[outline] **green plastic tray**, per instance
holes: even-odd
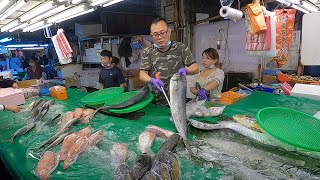
[[[314,117],[304,113],[290,109],[278,107],[271,107],[265,108],[260,110],[256,115],[258,124],[268,133],[274,137],[281,141],[289,144],[306,150],[315,151],[320,151],[320,120]]]
[[[150,91],[147,96],[142,99],[141,101],[136,104],[135,104],[123,109],[110,109],[107,111],[114,113],[120,114],[133,112],[141,109],[148,105],[152,100],[153,100],[154,96]],[[118,104],[124,102],[129,99],[135,96],[138,92],[139,91],[130,91],[132,92],[128,92],[114,96],[114,97],[107,100],[105,104],[105,106]]]
[[[81,102],[85,104],[91,105],[95,105],[104,104],[106,101],[107,100],[114,97],[116,95],[120,94],[124,92],[124,89],[120,87],[110,87],[112,88],[107,88],[100,90],[96,91],[85,96],[81,99]]]

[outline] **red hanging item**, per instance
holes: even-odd
[[[276,32],[276,43],[277,55],[272,60],[277,62],[278,67],[280,67],[286,63],[289,59],[290,51],[291,47],[294,28],[295,20],[296,9],[277,9],[276,12],[277,19]]]
[[[265,14],[265,19],[267,28],[265,31],[257,33],[251,34],[248,30],[246,33],[246,50],[251,51],[270,50],[271,46],[271,31],[270,16],[266,15]]]

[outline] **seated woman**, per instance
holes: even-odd
[[[29,62],[29,67],[27,68],[27,72],[24,78],[23,79],[23,80],[38,79],[47,79],[47,75],[46,74],[41,66],[37,65],[34,59],[30,59]]]
[[[195,75],[195,78],[194,83],[190,89],[193,94],[198,96],[200,100],[211,100],[209,101],[219,100],[221,95],[221,91],[223,86],[224,77],[224,73],[223,70],[219,69],[220,62],[219,61],[219,56],[218,52],[214,49],[213,48],[209,48],[202,52],[202,61],[204,69],[199,73]]]

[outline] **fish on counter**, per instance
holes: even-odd
[[[92,129],[91,125],[87,126],[87,127],[80,130],[79,129],[78,136],[81,137],[87,136],[85,137],[90,137],[91,133],[92,135],[93,127]]]
[[[116,169],[114,177],[115,180],[133,180],[132,175],[131,177],[131,173],[127,165],[123,164],[122,164]]]
[[[159,150],[155,157],[154,158],[155,161],[162,159],[165,154],[166,151],[169,151],[174,152],[175,150],[175,149],[180,141],[180,136],[178,134],[174,133],[173,135],[168,138],[170,139],[168,139],[161,145]]]
[[[131,175],[133,179],[139,179],[143,177],[146,173],[146,172],[150,170],[152,165],[152,160],[151,156],[150,156],[146,154],[143,154],[139,156],[135,159],[134,165],[133,163],[133,168],[131,170]]]
[[[50,145],[43,150],[43,153],[42,152],[41,155],[42,156],[44,152],[45,152],[58,145],[63,141],[65,137],[69,135],[69,133],[67,132],[65,133],[64,133],[59,136],[58,137],[57,139],[53,141]]]
[[[240,114],[238,114],[233,116],[233,120],[253,130],[255,130],[259,132],[262,132],[262,129],[261,128],[257,122],[255,118],[250,117],[246,115]]]
[[[156,134],[148,131],[144,131],[144,132],[140,134],[139,138],[138,147],[142,154],[147,154],[147,152],[151,147],[156,137]]]
[[[175,154],[170,151],[166,151],[162,159],[160,159],[160,162],[162,162],[166,164],[168,166],[171,179],[174,180],[178,180],[180,176],[180,165],[179,161],[176,156]]]
[[[66,133],[66,132],[70,129],[66,128],[58,132],[53,136],[43,143],[37,147],[35,148],[33,148],[30,150],[37,151],[44,146],[48,144],[50,144],[54,141],[62,134]]]
[[[189,141],[187,135],[188,135],[187,130],[188,126],[187,122],[186,107],[186,96],[187,82],[185,77],[180,75],[176,73],[171,77],[170,82],[170,108],[173,121],[177,130],[179,134],[182,138],[185,145],[188,151],[191,155],[193,154],[190,147]]]
[[[74,118],[80,118],[83,112],[83,108],[76,108],[74,111]]]
[[[84,124],[88,124],[89,123],[91,119],[91,115],[93,114],[95,110],[91,109],[85,109],[84,111],[83,109],[83,113],[82,111],[80,122]]]
[[[19,129],[14,133],[12,135],[10,139],[9,138],[9,142],[13,142],[14,138],[18,137],[25,134],[31,130],[32,129],[33,129],[36,123],[32,122],[23,127]]]
[[[58,114],[52,118],[49,119],[49,120],[45,122],[44,126],[45,126],[49,125],[61,116],[61,114]]]
[[[140,179],[142,180],[161,180],[161,179],[160,175],[152,170],[148,171],[143,177],[143,178]]]
[[[89,140],[89,145],[91,146],[95,146],[99,143],[102,138],[104,133],[103,130],[100,130],[96,132],[89,137],[88,142]]]
[[[78,134],[77,133],[73,133],[69,135],[64,138],[61,148],[60,153],[60,161],[61,161],[65,160],[68,155],[68,153],[73,144],[77,141],[78,137]]]
[[[126,157],[127,157],[128,149],[127,145],[123,143],[118,143],[113,145],[110,151],[111,157],[111,165],[112,165],[116,167],[120,166],[120,165],[125,163]]]
[[[51,173],[55,170],[58,165],[59,161],[59,155],[54,153],[50,151],[46,151],[41,158],[38,163],[37,166],[35,173],[35,174],[39,179],[44,180],[48,180],[50,176]]]
[[[147,85],[143,87],[142,87],[135,96],[127,100],[126,101],[119,104],[112,105],[108,106],[103,106],[97,109],[89,116],[89,120],[93,118],[95,114],[101,110],[114,109],[122,109],[130,106],[139,102],[145,97],[147,96],[150,90],[148,85]]]
[[[154,133],[159,137],[164,139],[168,139],[173,133],[174,135],[174,132],[160,128],[160,127],[152,125],[148,126],[144,129],[147,131]]]
[[[151,170],[160,176],[160,179],[165,180],[171,180],[170,172],[169,168],[165,163],[158,161],[154,161],[151,169],[153,169]]]
[[[79,139],[73,144],[68,153],[68,155],[66,159],[64,161],[62,168],[65,170],[69,168],[69,166],[76,162],[77,158],[85,151],[88,145],[88,138],[85,136],[81,137],[79,137]]]
[[[59,131],[57,132],[61,131],[65,129],[68,129],[75,123],[79,120],[78,118],[74,118],[70,120],[68,122],[62,126],[58,127],[57,131]]]
[[[58,123],[58,131],[62,129],[62,127],[66,124],[72,119],[74,119],[74,112],[70,111],[68,111],[62,115],[59,122]]]

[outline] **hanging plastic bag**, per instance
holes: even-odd
[[[276,34],[276,44],[277,54],[272,60],[277,62],[278,66],[279,67],[280,67],[286,63],[289,59],[290,52],[293,34],[294,28],[296,10],[294,9],[277,9],[276,12],[277,17]]]
[[[246,50],[252,51],[263,50],[270,50],[271,46],[271,31],[270,20],[270,16],[265,15],[265,19],[267,27],[267,28],[265,31],[253,34],[247,31],[246,34]]]
[[[265,18],[262,7],[260,5],[260,0],[253,0],[253,3],[247,5],[244,9],[246,15],[248,19],[248,22],[249,32],[253,34],[256,33],[263,31],[267,29],[267,24],[266,26]]]
[[[264,11],[266,15],[270,17],[270,28],[271,32],[270,37],[271,35],[271,41],[270,43],[271,45],[269,50],[251,51],[247,51],[248,54],[253,56],[257,56],[268,57],[272,58],[276,56],[276,25],[277,19],[276,14],[277,13],[268,11],[264,8]]]
[[[72,62],[73,52],[73,51],[66,37],[63,32],[63,29],[59,29],[57,32],[57,34],[51,38],[52,41],[58,57],[60,64],[67,64]]]

